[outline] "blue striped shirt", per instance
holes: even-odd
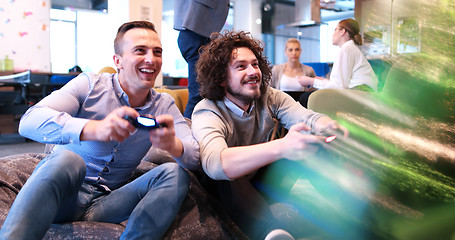
[[[86,162],[87,170],[85,181],[112,190],[125,184],[151,146],[148,131],[138,130],[123,142],[80,141],[80,135],[85,124],[91,119],[101,120],[114,110],[123,106],[129,106],[128,96],[121,88],[117,74],[106,73],[98,75],[90,73],[82,73],[60,89],[53,92],[28,110],[21,119],[18,132],[25,137],[39,142],[57,144],[53,151],[58,151],[62,149],[67,149],[80,155]],[[168,114],[173,115],[176,135],[183,143],[184,151],[183,155],[175,160],[182,166],[189,169],[199,169],[199,146],[193,137],[190,129],[171,96],[165,93],[158,93],[152,88],[145,105],[134,109],[141,115],[150,114],[154,116]]]

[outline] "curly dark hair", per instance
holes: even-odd
[[[265,56],[263,52],[263,43],[260,41],[253,38],[249,32],[239,31],[231,31],[225,30],[220,33],[212,33],[210,43],[204,46],[200,50],[200,57],[196,65],[197,77],[197,81],[200,86],[200,95],[204,98],[211,100],[222,100],[225,95],[225,88],[221,84],[226,82],[228,77],[228,65],[231,59],[233,50],[238,48],[245,47],[251,50],[257,58],[260,69],[262,73],[262,79],[260,89],[262,94],[266,91],[269,85],[271,77],[271,71],[270,64]]]

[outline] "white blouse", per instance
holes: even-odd
[[[354,40],[349,40],[342,45],[339,53],[334,62],[330,77],[330,81],[318,79],[315,79],[314,83],[314,87],[320,89],[330,88],[347,89],[353,88],[357,86],[365,84],[371,87],[375,92],[377,89],[378,81],[371,66],[363,54],[353,41]]]
[[[291,77],[284,74],[283,73],[281,77],[279,89],[283,91],[305,91],[305,87],[301,86],[301,85],[296,77]]]

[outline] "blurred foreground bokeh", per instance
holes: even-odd
[[[395,54],[384,60],[389,66],[387,78],[382,92],[368,96],[364,95],[352,95],[347,91],[345,97],[352,107],[360,112],[345,111],[325,112],[339,121],[350,130],[350,138],[339,138],[328,144],[315,157],[306,157],[300,162],[285,162],[271,166],[266,176],[264,191],[268,192],[272,199],[289,202],[295,207],[307,226],[301,226],[317,229],[317,239],[455,239],[455,66],[455,0],[430,0],[428,1],[415,1],[414,11],[418,11],[419,27],[420,51],[410,54]],[[267,189],[268,183],[275,186],[280,185],[281,189]]]

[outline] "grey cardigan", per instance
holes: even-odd
[[[187,29],[206,37],[210,37],[211,33],[220,31],[225,23],[228,14],[229,6],[229,0],[174,0],[174,30],[183,30]]]
[[[192,131],[195,138],[198,142],[200,146],[200,155],[202,167],[207,175],[213,179],[218,180],[231,180],[225,174],[221,164],[221,153],[225,148],[240,146],[247,146],[261,143],[268,142],[272,134],[275,124],[274,119],[277,119],[286,129],[290,129],[292,125],[303,122],[313,129],[314,133],[319,131],[316,128],[316,123],[323,114],[317,113],[303,107],[287,94],[279,90],[273,88],[269,88],[258,100],[255,100],[253,109],[249,116],[241,117],[233,113],[225,104],[223,100],[215,101],[204,99],[196,105],[192,117]]]
[[[276,65],[272,68],[272,78],[270,86],[276,89],[280,89],[280,83],[281,77],[284,71],[286,64],[287,63],[282,63],[284,64]],[[316,75],[314,70],[312,67],[302,64],[300,64],[301,68],[306,76],[312,77],[316,77]]]

